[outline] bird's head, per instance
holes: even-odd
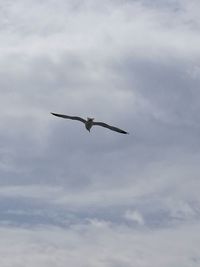
[[[87,117],[87,121],[93,121],[94,119],[95,118],[91,118]]]

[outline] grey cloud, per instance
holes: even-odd
[[[6,243],[0,245],[1,250],[10,248],[11,240],[15,240],[9,252],[1,262],[2,266],[19,264],[49,266],[65,266],[66,262],[72,266],[127,266],[148,264],[154,266],[187,266],[191,263],[196,264],[197,253],[195,248],[199,247],[198,231],[199,209],[199,93],[198,64],[199,52],[199,20],[195,10],[199,5],[197,1],[153,1],[105,1],[61,1],[16,1],[15,5],[5,1],[1,3],[1,46],[0,81],[1,94],[0,169],[1,227]],[[91,116],[125,129],[131,134],[125,137],[102,128],[94,128],[90,134],[84,128],[83,124],[51,117],[50,112],[66,113],[70,115]],[[127,211],[135,211],[142,215],[144,225],[123,217]],[[10,257],[11,252],[16,250],[17,243],[21,257]],[[10,225],[5,232],[3,226]],[[38,230],[39,225],[43,225],[42,229]]]

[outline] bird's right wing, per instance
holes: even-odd
[[[76,120],[80,121],[84,123],[87,121],[83,119],[83,118],[75,116],[70,116],[62,114],[52,113],[51,112],[52,115],[66,119]]]
[[[93,122],[93,125],[96,125],[104,127],[110,129],[110,130],[118,132],[123,134],[127,134],[129,133],[125,131],[114,126],[112,126],[102,122]]]

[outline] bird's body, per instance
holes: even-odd
[[[87,118],[87,121],[85,122],[85,126],[88,131],[90,132],[90,128],[91,129],[93,125],[93,120],[95,119],[91,118]]]
[[[62,115],[64,114],[51,113],[52,115],[63,118],[68,119],[76,120],[80,121],[84,123],[87,130],[90,132],[90,129],[95,125],[104,127],[117,132],[124,134],[128,134],[129,133],[125,131],[113,126],[111,126],[105,123],[101,122],[96,122],[95,123],[94,118],[87,118],[87,120],[84,119],[80,117],[74,116]]]

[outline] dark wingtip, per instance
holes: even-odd
[[[129,134],[129,132],[123,131],[120,132],[123,134]]]

